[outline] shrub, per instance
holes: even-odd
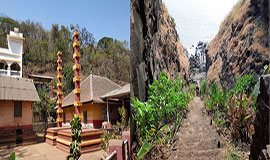
[[[206,103],[207,105],[207,109],[211,111],[212,112],[216,113],[217,110],[223,110],[224,102],[223,96],[219,89],[218,85],[216,84],[214,84],[210,86],[208,99],[207,99]]]
[[[167,75],[165,72],[161,72],[159,80],[154,80],[152,85],[149,86],[148,99],[146,102],[141,102],[137,99],[132,99],[134,103],[134,111],[133,116],[136,122],[137,130],[136,135],[139,143],[140,149],[137,154],[137,158],[141,158],[151,149],[153,145],[158,144],[166,144],[170,135],[170,129],[167,124],[171,122],[175,122],[179,123],[178,117],[183,116],[186,112],[188,103],[192,100],[192,96],[187,94],[188,93],[183,92],[184,82],[182,79],[178,78],[177,77],[175,81],[169,80]]]
[[[192,96],[196,96],[196,85],[194,84],[190,84],[188,88],[189,92],[192,94],[194,95]]]
[[[237,80],[232,91],[232,92],[237,93],[239,93],[243,91],[243,92],[249,96],[254,88],[254,87],[256,83],[254,76],[255,75],[248,74],[250,75],[245,75],[242,77],[237,79]]]
[[[207,80],[205,79],[201,81],[199,91],[200,95],[202,98],[206,95],[208,94],[208,87]]]

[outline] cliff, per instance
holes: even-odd
[[[208,80],[212,83],[215,82],[219,83],[223,86],[228,86],[229,89],[232,88],[237,78],[243,75],[253,73],[257,81],[262,72],[264,65],[268,65],[270,60],[269,37],[269,0],[240,0],[222,23],[218,33],[212,41],[207,45],[206,66],[208,70],[207,75]]]
[[[147,98],[147,91],[148,85],[152,83],[154,78],[158,79],[161,72],[165,70],[168,74],[170,79],[174,79],[177,75],[182,78],[187,82],[189,78],[189,65],[188,58],[185,53],[184,49],[179,40],[177,32],[175,28],[175,23],[173,18],[169,16],[168,12],[165,6],[161,0],[154,1],[146,0],[142,1],[136,0],[131,0],[131,21],[130,19],[131,27],[131,52],[132,50],[131,59],[131,70],[132,92],[133,96],[138,97],[141,101],[145,101]]]

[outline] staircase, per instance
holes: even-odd
[[[219,136],[214,126],[210,124],[210,118],[206,115],[203,112],[204,105],[203,101],[201,101],[199,97],[195,97],[193,102],[193,106],[190,108],[190,112],[188,113],[188,117],[183,121],[179,131],[176,136],[176,141],[173,148],[174,151],[171,154],[169,158],[171,160],[218,160],[225,159],[225,149],[217,147],[220,142]]]

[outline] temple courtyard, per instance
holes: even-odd
[[[8,148],[6,147],[0,147],[0,155],[1,159],[8,159],[11,153],[15,151],[16,157],[17,157],[21,160],[34,160],[32,159],[39,160],[45,160],[62,159],[66,159],[68,153],[64,152],[61,150],[44,142],[40,143],[30,145],[13,147]],[[105,157],[109,155],[103,150],[99,150],[99,151],[92,152],[81,155],[80,160],[87,160],[85,159],[98,160],[105,159]]]

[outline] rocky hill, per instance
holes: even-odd
[[[232,88],[236,80],[239,76],[251,73],[255,75],[256,81],[262,73],[264,65],[269,64],[270,56],[269,41],[270,43],[269,32],[269,0],[240,0],[221,24],[219,31],[215,38],[207,45],[206,68],[208,69],[207,76],[210,83],[216,82],[219,83],[223,86],[228,86],[229,89]]]
[[[154,78],[158,78],[158,77],[162,71],[166,71],[171,79],[174,79],[177,75],[182,78],[188,81],[189,77],[189,65],[188,58],[185,53],[184,49],[179,39],[175,26],[176,25],[173,18],[169,14],[165,6],[161,0],[151,1],[147,1],[131,0],[131,51],[133,52],[131,55],[131,77],[134,96],[138,98],[143,101],[146,100],[147,93],[147,89],[148,85],[152,83]]]
[[[199,86],[201,81],[206,78],[206,66],[205,49],[206,45],[207,47],[207,42],[198,41],[197,45],[192,45],[192,47],[190,47],[190,50],[194,51],[194,53],[190,54],[189,59],[190,71],[189,78],[190,76],[189,82],[197,85],[198,86]]]

